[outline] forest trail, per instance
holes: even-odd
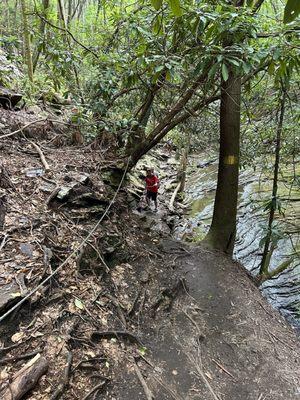
[[[243,400],[258,399],[275,400],[284,398],[293,400],[300,398],[299,385],[299,344],[293,333],[282,317],[269,306],[241,267],[219,254],[197,246],[187,247],[180,242],[163,238],[159,246],[164,257],[155,267],[151,275],[156,271],[155,279],[161,283],[161,291],[164,295],[157,311],[147,317],[145,322],[140,326],[141,336],[146,338],[146,344],[149,350],[149,365],[143,358],[140,363],[145,369],[148,383],[153,392],[155,399],[206,399]],[[128,368],[128,373],[119,380],[114,391],[115,399],[141,399],[146,398],[134,372]],[[177,279],[170,285],[170,267],[176,273]],[[172,297],[175,293],[176,300]]]
[[[222,255],[199,246],[192,246],[173,240],[167,232],[166,211],[163,206],[158,214],[134,212],[128,205],[132,199],[132,194],[125,186],[120,192],[108,216],[81,252],[19,310],[0,324],[1,356],[0,377],[1,387],[6,388],[10,377],[22,368],[31,353],[38,352],[47,360],[49,368],[36,387],[23,399],[32,400],[51,400],[58,384],[62,382],[67,358],[73,355],[72,366],[63,394],[65,400],[82,399],[95,389],[87,398],[125,400],[213,399],[224,400],[294,400],[300,398],[299,343],[293,331],[281,316],[269,306],[241,267]],[[1,241],[0,298],[6,300],[10,296],[10,303],[2,305],[1,315],[14,302],[36,286],[63,261],[91,230],[106,208],[116,189],[110,169],[114,162],[102,160],[100,153],[94,150],[66,146],[58,149],[39,143],[51,168],[49,173],[44,172],[37,154],[33,154],[31,145],[24,139],[8,141],[2,144],[1,155],[8,183],[5,223]]]

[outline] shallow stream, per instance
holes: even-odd
[[[300,243],[299,227],[300,223],[300,192],[295,180],[295,165],[290,165],[280,174],[279,193],[282,203],[283,215],[276,215],[276,229],[278,240],[270,261],[270,270],[276,269],[283,261],[292,260],[289,268],[279,275],[265,282],[261,287],[262,293],[274,307],[276,307],[288,319],[291,324],[300,328],[300,261],[299,257]],[[234,258],[240,262],[252,275],[256,275],[261,261],[263,244],[260,239],[265,236],[267,223],[268,213],[265,209],[266,201],[270,200],[272,187],[272,165],[270,162],[270,174],[260,174],[259,167],[256,172],[252,168],[241,170],[240,175],[238,216],[237,223],[237,236],[234,254]],[[185,193],[185,203],[188,207],[186,214],[175,229],[175,236],[180,239],[190,241],[200,241],[206,234],[211,222],[218,167],[216,157],[208,157],[201,154],[190,158]],[[298,257],[294,254],[298,252]]]

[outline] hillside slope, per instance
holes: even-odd
[[[1,355],[0,370],[1,389],[7,390],[15,372],[19,371],[32,355],[38,352],[46,358],[50,367],[25,399],[37,400],[52,399],[59,383],[64,383],[62,391],[64,399],[163,399],[275,400],[279,399],[294,400],[300,396],[299,343],[293,331],[279,314],[268,305],[241,267],[222,255],[198,246],[191,246],[172,240],[165,231],[166,211],[162,205],[159,215],[148,212],[136,213],[127,206],[133,195],[123,187],[107,216],[85,246],[50,281],[19,309],[0,324]],[[6,200],[5,222],[1,240],[0,298],[2,302],[2,313],[57,268],[90,231],[106,209],[116,189],[109,167],[113,161],[104,159],[100,150],[92,150],[88,147],[55,147],[49,139],[36,142],[44,152],[51,169],[45,173],[37,154],[26,139],[13,139],[1,143],[1,158],[8,184],[2,191]],[[72,359],[72,367],[64,380],[66,361]]]

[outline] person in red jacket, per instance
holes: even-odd
[[[154,170],[155,169],[151,168],[147,170],[147,175],[145,179],[146,185],[146,198],[147,204],[150,208],[150,201],[153,200],[155,205],[155,211],[157,211],[157,197],[159,185],[159,178],[155,175]]]

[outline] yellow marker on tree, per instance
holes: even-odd
[[[229,155],[225,157],[224,160],[224,164],[227,165],[233,165],[237,163],[237,157],[233,155]]]

